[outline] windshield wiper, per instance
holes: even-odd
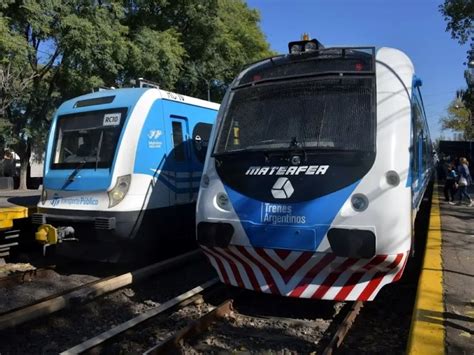
[[[259,152],[263,150],[261,149],[255,149],[257,148],[252,149],[244,148],[240,148],[242,149],[238,149],[227,151],[226,151],[215,153],[212,154],[213,157],[217,157],[229,155],[240,154],[240,153]]]
[[[262,141],[252,145],[245,148],[236,149],[215,153],[211,156],[216,157],[234,155],[245,153],[262,153],[285,152],[292,151],[293,149],[292,142],[288,143],[288,141],[284,142],[280,142],[276,140],[265,140],[267,141]],[[297,149],[304,150],[296,144],[295,148]],[[279,145],[277,147],[271,146],[277,144]]]
[[[289,142],[285,140],[269,139],[267,140],[263,140],[248,146],[245,148],[241,148],[244,149],[248,150],[255,149],[266,149],[263,147],[268,146],[267,148],[270,149],[269,146],[273,146],[278,145],[279,146],[275,148],[281,148],[284,149],[288,143]]]
[[[72,183],[75,179],[78,173],[83,167],[85,165],[86,161],[84,160],[85,161],[81,161],[72,172],[66,180],[66,181],[61,190],[63,190]]]
[[[103,138],[103,131],[101,131],[100,140],[99,138],[98,146],[96,154],[95,166],[95,170],[97,170],[98,167],[99,157],[101,149],[102,142]]]

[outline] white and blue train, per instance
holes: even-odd
[[[57,249],[63,254],[76,257],[108,261],[124,261],[143,257],[143,250],[156,255],[170,242],[177,242],[180,237],[188,236],[191,244],[194,235],[195,205],[210,133],[217,114],[218,104],[161,90],[157,88],[129,88],[103,91],[78,97],[65,102],[58,109],[52,121],[45,157],[43,190],[37,213],[32,216],[33,223],[40,225],[35,238],[45,244],[58,244]],[[67,240],[75,240],[79,242],[58,243]]]
[[[432,147],[420,90],[421,82],[415,75],[413,63],[402,51],[390,48],[323,48],[316,39],[289,43],[290,53],[261,61],[250,66],[238,75],[222,102],[208,153],[197,204],[197,240],[224,283],[248,289],[292,297],[338,300],[372,300],[383,286],[400,279],[413,246],[413,223],[432,174]]]

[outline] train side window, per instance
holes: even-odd
[[[413,122],[413,163],[414,177],[415,179],[420,178],[422,171],[426,169],[429,164],[429,159],[428,155],[430,150],[428,146],[429,144],[429,140],[428,129],[422,107],[417,95],[413,100],[412,108]]]
[[[204,163],[209,143],[210,136],[212,129],[212,124],[200,122],[195,125],[192,133],[193,149],[195,156],[199,162]]]
[[[174,151],[174,157],[176,161],[184,161],[185,159],[185,153],[183,135],[183,131],[181,122],[172,121],[172,126],[173,137]]]
[[[423,138],[423,155],[422,159],[423,163],[423,168],[426,169],[429,167],[429,157],[430,151],[428,141],[429,141],[428,138],[425,132],[425,136]]]
[[[421,134],[422,136],[423,125],[421,120],[420,115],[419,107],[415,101],[412,106],[413,134],[413,168],[414,178],[417,179],[420,168],[420,162],[419,158],[420,150],[420,139],[422,139]]]

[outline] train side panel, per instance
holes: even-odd
[[[410,250],[411,216],[411,187],[409,179],[410,161],[411,99],[411,86],[414,70],[411,61],[402,52],[387,48],[380,48],[377,53],[377,135],[376,158],[371,170],[361,181],[355,189],[352,194],[362,194],[368,197],[369,204],[367,210],[360,212],[354,211],[349,200],[346,201],[340,212],[333,222],[332,227],[341,226],[362,228],[370,225],[376,232],[376,255],[384,255],[406,253]],[[387,176],[390,172],[398,175],[399,182],[395,187],[387,182]],[[324,245],[317,251],[324,251]],[[329,243],[325,243],[330,251]],[[391,63],[397,63],[396,67]]]

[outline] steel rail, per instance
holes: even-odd
[[[350,309],[348,313],[344,319],[331,339],[329,343],[322,353],[324,355],[330,355],[339,348],[348,332],[353,324],[360,311],[363,306],[363,301],[357,301],[352,304]]]
[[[228,299],[198,319],[189,323],[189,324],[171,336],[144,352],[144,355],[150,355],[175,353],[177,351],[180,344],[185,338],[189,338],[198,334],[200,334],[207,330],[211,324],[233,311],[233,306],[232,308],[233,301],[232,299]]]
[[[156,307],[145,312],[98,335],[61,353],[61,355],[80,354],[89,351],[129,330],[134,327],[159,315],[173,307],[180,305],[180,306],[184,306],[194,301],[194,297],[218,283],[218,279],[215,278],[188,291],[173,298],[157,307]]]
[[[62,309],[86,303],[100,296],[118,289],[141,281],[155,274],[198,258],[202,256],[201,251],[197,250],[182,255],[153,264],[137,270],[113,277],[109,277],[89,283],[59,294],[53,295],[29,305],[18,308],[0,315],[0,330],[19,325],[23,323],[58,311]]]

